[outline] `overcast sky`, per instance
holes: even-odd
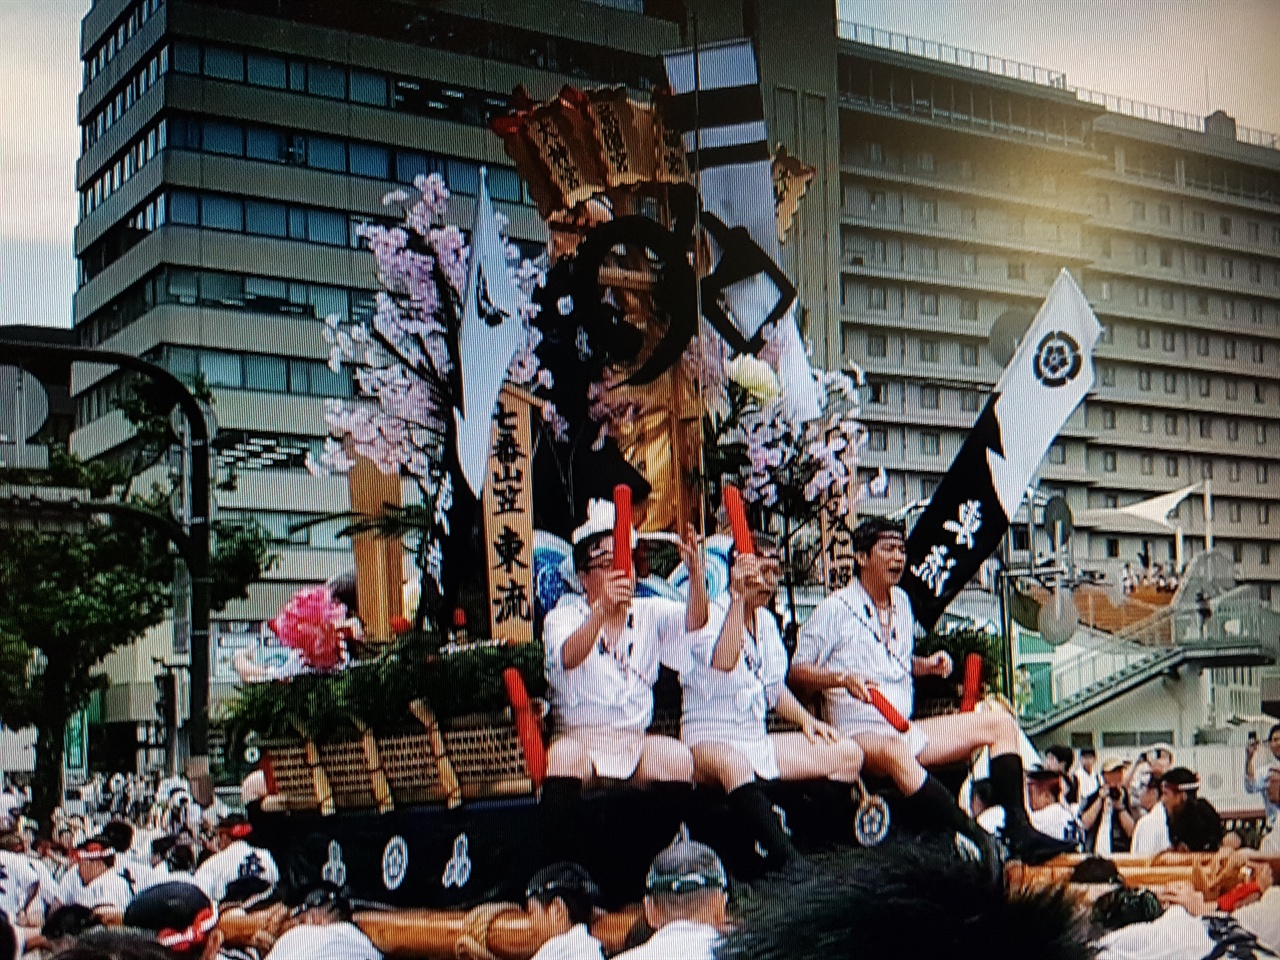
[[[1199,114],[1222,107],[1244,125],[1280,132],[1280,0],[861,0],[837,0],[843,18],[1066,72],[1068,83]],[[71,239],[76,217],[74,164],[79,152],[74,106],[82,75],[78,57],[78,22],[90,6],[89,0],[0,0],[0,322],[70,326],[74,272]]]

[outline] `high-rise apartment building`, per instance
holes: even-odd
[[[522,2],[275,0],[97,0],[83,22],[81,217],[75,240],[82,274],[74,311],[79,340],[153,357],[181,374],[201,374],[216,391],[220,460],[241,470],[239,490],[222,498],[223,511],[253,516],[278,536],[284,563],[231,618],[269,617],[296,584],[328,576],[349,563],[329,527],[290,532],[298,522],[346,506],[344,480],[310,477],[301,464],[324,436],[324,398],[351,394],[350,380],[329,370],[319,317],[367,313],[376,287],[372,259],[354,240],[355,224],[388,217],[381,196],[420,173],[439,171],[461,201],[454,210],[465,225],[481,162],[515,239],[537,245],[543,226],[487,122],[517,83],[547,97],[567,83],[647,88],[663,79],[660,52],[689,42],[692,12],[705,42],[747,34],[757,41],[771,138],[818,168],[783,266],[800,284],[803,324],[822,365],[859,364],[868,374],[869,465],[890,472],[889,510],[930,494],[1001,371],[989,338],[996,319],[1010,309],[1034,309],[1061,267],[1073,271],[1104,323],[1095,392],[1071,421],[1042,468],[1042,489],[1063,492],[1079,517],[1212,478],[1216,543],[1234,555],[1241,577],[1271,589],[1280,576],[1280,148],[1219,114],[1203,120],[1111,101],[1069,88],[1063,75],[837,23],[832,3]],[[119,448],[128,434],[112,407],[119,381],[104,371],[77,375],[77,450],[98,456]],[[1082,526],[1077,555],[1168,563],[1174,534],[1121,517]],[[1203,501],[1197,494],[1178,510],[1189,554],[1204,534]]]

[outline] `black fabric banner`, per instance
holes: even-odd
[[[994,409],[1000,394],[992,394],[971,432],[906,541],[907,567],[900,584],[911,600],[915,618],[926,631],[931,629],[952,600],[995,550],[1010,525],[994,489],[987,457],[988,448],[1003,455],[1001,428]]]

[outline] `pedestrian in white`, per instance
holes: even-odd
[[[264,960],[382,960],[382,955],[367,936],[352,921],[351,904],[342,893],[327,883],[310,892],[305,899],[298,918],[298,924],[282,934]]]
[[[712,960],[716,946],[727,924],[727,874],[719,858],[711,848],[696,842],[681,838],[655,856],[646,879],[646,894],[643,905],[646,920],[656,932],[643,945],[618,955],[617,960]]]
[[[525,892],[526,908],[534,938],[541,944],[530,960],[605,960],[601,944],[590,932],[589,924],[594,915],[599,889],[586,870],[576,863],[561,862],[539,870],[530,880]]]
[[[243,815],[233,814],[223,819],[217,826],[214,842],[217,852],[197,868],[194,877],[195,883],[201,887],[215,904],[226,898],[228,886],[238,880],[255,879],[261,881],[268,890],[279,882],[279,870],[270,851],[251,844],[252,828]]]
[[[68,872],[62,881],[58,899],[62,905],[80,905],[94,910],[105,908],[123,911],[133,897],[133,893],[126,882],[115,870],[115,851],[105,838],[97,837],[83,841],[75,850],[75,869]]]

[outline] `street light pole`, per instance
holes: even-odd
[[[191,449],[191,497],[187,514],[186,557],[191,576],[191,637],[189,745],[189,775],[195,788],[202,793],[210,794],[208,743],[209,632],[211,599],[209,570],[211,553],[210,497],[211,479],[209,427],[200,403],[183,382],[165,368],[130,354],[120,352],[36,342],[6,341],[5,351],[8,361],[19,363],[26,359],[60,359],[110,365],[139,374],[158,384],[170,394],[185,416]],[[209,802],[210,795],[196,797],[199,802]]]

